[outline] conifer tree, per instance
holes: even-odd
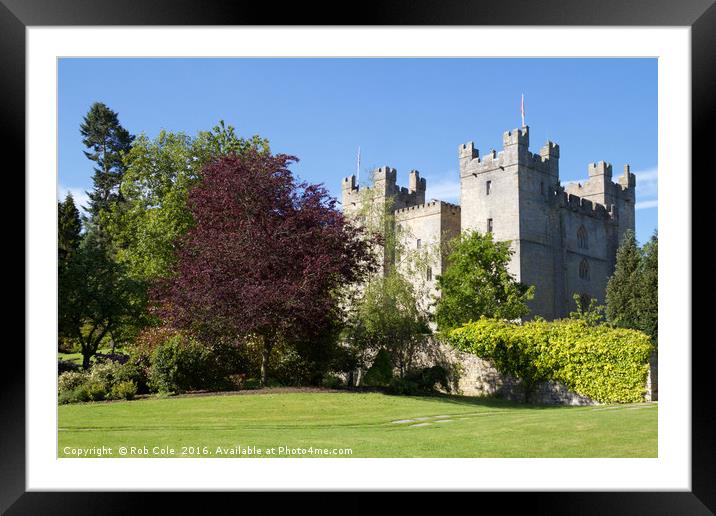
[[[627,231],[617,252],[615,271],[608,281],[606,294],[607,316],[609,322],[619,327],[639,329],[640,325],[639,309],[641,260],[641,253],[633,231]]]
[[[96,163],[93,179],[93,190],[88,193],[90,199],[88,208],[90,221],[95,225],[99,225],[99,214],[109,209],[114,202],[121,201],[121,194],[119,189],[125,169],[122,157],[130,148],[134,138],[119,122],[117,113],[113,111],[103,103],[96,102],[91,106],[80,127],[80,132],[83,138],[82,142],[89,150],[84,152],[88,158]]]
[[[70,256],[79,246],[81,238],[81,223],[80,214],[75,205],[72,195],[68,192],[64,201],[58,203],[58,258],[61,267],[65,263]]]
[[[658,236],[655,232],[649,242],[644,245],[641,272],[639,303],[639,329],[651,336],[653,342],[657,344],[658,322]]]

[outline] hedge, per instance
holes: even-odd
[[[559,381],[572,391],[603,403],[627,403],[643,401],[646,390],[646,383],[649,367],[649,359],[653,346],[648,335],[636,330],[614,328],[607,325],[588,325],[585,321],[568,319],[549,322],[541,320],[520,324],[483,318],[447,332],[447,340],[453,347],[491,361],[500,372],[521,379],[529,392],[538,382],[549,380]]]

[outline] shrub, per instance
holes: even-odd
[[[74,391],[76,401],[100,401],[105,399],[108,393],[105,385],[98,381],[89,380]]]
[[[326,388],[333,389],[337,389],[345,386],[344,380],[340,377],[336,375],[332,374],[328,374],[321,380],[321,386]]]
[[[449,392],[450,387],[447,369],[439,365],[434,366],[416,369],[409,371],[402,377],[393,378],[388,385],[390,391],[395,394],[401,394],[405,395],[416,394],[426,394],[435,392],[435,386],[439,384],[443,389]]]
[[[58,379],[58,392],[59,394],[71,392],[83,384],[86,380],[85,375],[81,372],[66,372],[61,374]]]
[[[193,390],[212,387],[215,383],[216,373],[212,366],[212,362],[209,350],[193,338],[175,335],[156,348],[151,358],[150,381],[150,387],[159,392],[174,392],[178,393]]]
[[[363,379],[363,384],[367,386],[388,386],[393,376],[393,368],[388,350],[381,349],[377,354],[371,366],[366,373]]]
[[[449,376],[446,369],[440,365],[436,365],[431,367],[427,367],[410,371],[405,375],[405,379],[410,381],[416,384],[419,391],[426,392],[434,392],[437,384],[449,393],[450,389]]]
[[[391,393],[401,395],[408,395],[417,394],[421,392],[421,390],[416,382],[412,380],[405,377],[395,377],[390,380],[388,385],[388,389]]]
[[[122,381],[117,383],[112,387],[111,394],[111,399],[121,399],[132,400],[136,396],[137,392],[137,386],[134,382],[130,380],[131,381]]]
[[[603,403],[623,403],[643,401],[652,345],[648,336],[640,331],[614,328],[603,324],[589,325],[583,320],[564,320],[549,322],[541,320],[517,324],[483,318],[448,332],[447,339],[457,349],[475,354],[490,361],[500,372],[521,379],[527,400],[536,383],[547,380],[559,381],[574,392]]]
[[[100,384],[103,386],[106,392],[110,392],[112,387],[116,381],[116,378],[122,366],[118,362],[110,361],[100,363],[95,363],[88,372],[87,381]]]

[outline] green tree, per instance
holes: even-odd
[[[60,268],[64,265],[71,255],[76,251],[80,244],[82,227],[80,214],[75,205],[72,195],[68,192],[64,201],[58,203],[58,257]]]
[[[144,291],[137,282],[127,277],[122,266],[113,261],[109,255],[105,246],[95,233],[91,233],[84,238],[81,244],[68,260],[66,265],[59,273],[59,337],[73,339],[80,343],[84,369],[89,368],[90,360],[106,337],[126,326],[138,325],[145,305]]]
[[[426,339],[431,333],[426,314],[419,309],[412,284],[399,273],[393,270],[384,276],[374,276],[364,287],[362,293],[355,303],[348,326],[347,337],[350,344],[363,359],[364,367],[366,357],[382,350],[388,353],[394,366],[398,368],[401,376],[411,368],[417,351],[425,345]]]
[[[143,134],[137,137],[125,158],[126,171],[123,178],[121,190],[124,201],[121,205],[115,205],[107,218],[106,225],[111,233],[117,259],[126,266],[133,277],[149,281],[157,278],[166,277],[175,261],[175,247],[179,239],[193,224],[193,218],[187,204],[188,190],[200,181],[202,168],[213,160],[223,155],[234,154],[241,155],[251,148],[263,153],[269,153],[268,141],[257,136],[248,139],[238,138],[232,126],[226,126],[222,121],[210,131],[201,131],[193,138],[184,134],[162,131],[153,141]]]
[[[639,313],[640,309],[641,273],[642,252],[639,248],[633,231],[627,231],[617,252],[615,270],[608,282],[606,292],[607,318],[610,323],[618,327],[640,329],[640,318]]]
[[[511,258],[512,252],[508,242],[495,242],[491,233],[468,232],[463,234],[453,242],[447,259],[448,265],[444,273],[437,277],[437,286],[441,296],[436,300],[435,317],[441,331],[450,329],[483,317],[512,320],[528,315],[529,311],[526,302],[533,297],[534,287],[521,284],[512,277],[507,268]]]
[[[80,132],[83,138],[82,142],[89,150],[84,152],[88,158],[96,163],[93,179],[93,190],[88,193],[90,199],[88,208],[91,222],[97,226],[101,212],[109,209],[113,203],[121,200],[121,194],[119,189],[125,169],[123,155],[128,152],[134,138],[119,122],[117,113],[101,102],[94,102],[80,125]]]
[[[604,323],[606,318],[605,313],[606,307],[602,305],[599,305],[597,299],[593,298],[588,299],[584,296],[575,293],[573,296],[577,309],[569,314],[571,319],[580,320],[586,322],[588,326],[593,326]]]
[[[658,343],[658,234],[654,233],[649,242],[643,246],[643,255],[640,274],[640,290],[638,299],[639,329],[650,336],[655,345]]]

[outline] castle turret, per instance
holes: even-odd
[[[460,168],[463,169],[474,159],[479,158],[479,150],[475,146],[474,142],[470,141],[462,144],[458,147],[458,156],[459,160]]]
[[[545,170],[549,175],[554,177],[555,181],[559,179],[559,160],[560,154],[559,145],[549,140],[540,150],[539,154],[542,162],[545,166]]]
[[[529,126],[524,126],[520,128],[510,131],[503,132],[503,145],[505,154],[505,158],[508,164],[511,164],[521,162],[527,162],[529,151]]]
[[[420,204],[424,203],[424,196],[426,188],[426,178],[420,178],[419,171],[415,170],[411,170],[409,177],[409,193],[413,194],[414,193],[422,194],[423,200],[419,202]]]

